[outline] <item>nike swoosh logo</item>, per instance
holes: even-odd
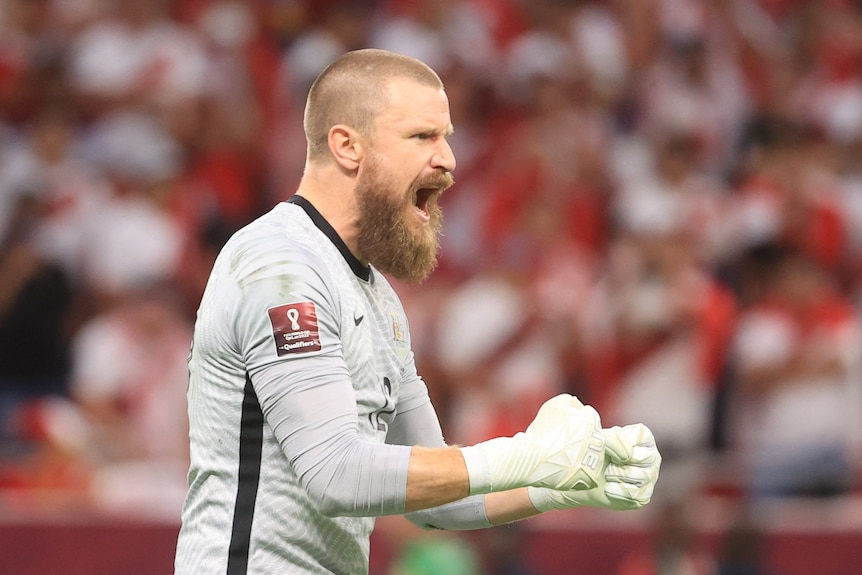
[[[354,320],[355,326],[359,326],[360,324],[364,319],[364,315],[358,317],[354,317]]]

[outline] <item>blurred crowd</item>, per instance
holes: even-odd
[[[859,492],[862,424],[862,2],[845,0],[3,0],[0,14],[0,487],[24,500],[32,490],[74,493],[102,507],[150,506],[160,500],[173,511],[184,492],[187,465],[185,419],[186,361],[195,309],[215,253],[233,231],[293,193],[306,159],[301,117],[306,91],[319,70],[345,50],[374,46],[416,56],[436,69],[445,81],[455,127],[456,185],[442,198],[446,221],[439,269],[421,286],[395,283],[407,307],[416,354],[450,443],[469,443],[523,429],[546,397],[566,391],[597,407],[606,426],[641,420],[654,430],[665,460],[656,497],[703,493],[744,498],[823,496]]]

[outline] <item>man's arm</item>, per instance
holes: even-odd
[[[428,492],[408,475],[408,519],[424,528],[467,529],[483,528],[527,518],[538,513],[528,496],[526,489],[519,489],[460,498],[455,502],[417,512],[424,505],[419,501]],[[425,466],[436,464],[426,455],[429,447],[447,448],[437,414],[420,381],[421,389],[415,393],[414,401],[409,402],[410,408],[400,412],[390,427],[386,442],[403,445],[413,445],[411,452],[411,465]],[[453,476],[466,472],[466,465],[457,449],[447,449],[452,458],[448,463],[454,467]],[[466,496],[468,485],[466,481],[457,488]]]
[[[466,465],[458,448],[426,448],[412,447],[408,473],[405,513],[435,507],[466,498],[469,490],[469,484]],[[492,525],[500,525],[527,518],[540,513],[533,504],[526,487],[512,490],[484,494],[484,509],[488,522]]]
[[[406,494],[405,512],[410,512],[446,504],[467,497],[470,491],[469,476],[463,456],[459,448],[432,448],[412,446],[408,468]]]
[[[598,486],[590,490],[570,491],[531,488],[517,489],[464,498],[455,503],[408,514],[408,519],[424,528],[463,529],[475,529],[508,523],[528,518],[547,510],[584,506],[590,506],[618,510],[640,508],[649,502],[657,478],[661,460],[652,435],[646,427],[641,425],[632,425],[622,428],[617,427],[602,430],[606,441],[606,455],[603,465],[604,472]],[[445,445],[436,414],[429,400],[399,415],[391,427],[388,440],[392,442],[429,443],[433,445]]]
[[[596,468],[591,467],[594,454],[590,434],[600,425],[597,413],[570,396],[559,396],[544,406],[527,432],[506,438],[498,438],[466,448],[442,447],[427,448],[380,444],[362,440],[357,431],[356,403],[350,379],[337,374],[327,375],[328,359],[309,357],[300,362],[276,363],[252,373],[252,380],[265,417],[308,495],[322,513],[329,515],[377,516],[436,506],[461,499],[470,494],[486,493],[530,485],[571,488],[595,481]]]
[[[534,505],[529,495],[528,488],[521,488],[513,490],[486,494],[485,499],[485,507],[488,520],[493,525],[501,525],[529,518],[541,513]]]
[[[544,403],[527,429],[510,437],[500,437],[458,449],[466,467],[468,495],[507,491],[520,487],[533,486],[557,489],[589,489],[597,485],[601,477],[605,441],[597,412],[571,395],[561,394]],[[429,489],[422,507],[445,502],[438,500],[438,494],[449,497],[464,487],[457,459],[453,454],[445,463],[424,459],[424,450],[416,449],[411,459],[413,477],[408,480],[408,486],[412,483],[416,490]],[[428,472],[432,478],[438,462],[448,472],[456,473],[449,482],[424,484],[418,481],[414,473],[422,477]]]
[[[607,442],[607,450],[602,467],[603,473],[598,485],[592,489],[580,490],[559,490],[531,487],[489,493],[484,496],[484,512],[489,525],[500,525],[528,518],[549,510],[588,506],[616,510],[629,510],[638,509],[649,503],[659,474],[661,458],[650,430],[641,424],[602,430]],[[409,476],[408,474],[408,506],[410,503]],[[468,528],[476,528],[471,523]]]
[[[597,487],[586,492],[556,492],[522,488],[467,497],[456,502],[408,514],[408,519],[424,528],[461,529],[475,529],[504,524],[528,518],[552,508],[562,508],[560,502],[551,499],[563,499],[568,506],[587,505],[615,508],[639,508],[648,502],[650,493],[638,500],[612,501],[603,493],[608,476],[605,476]],[[391,425],[387,439],[389,443],[430,447],[446,447],[438,417],[421,380],[417,378],[410,390],[408,408],[401,411]],[[657,465],[661,461],[652,456],[652,452],[639,448],[637,459],[623,444],[627,438],[620,437],[619,428],[602,431],[608,440],[609,456],[604,465],[607,472],[609,462],[615,461],[617,476],[610,479],[617,481],[629,480],[619,473],[620,469],[636,474],[641,471],[627,466],[643,464],[646,457]],[[423,455],[419,448],[413,447],[411,461]],[[649,443],[651,435],[640,442]]]

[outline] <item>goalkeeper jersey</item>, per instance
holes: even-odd
[[[408,411],[429,403],[427,388],[416,372],[409,337],[407,320],[398,297],[383,276],[358,261],[313,206],[297,195],[234,234],[217,257],[198,311],[189,365],[190,472],[175,563],[176,574],[364,574],[368,572],[369,540],[375,515],[403,512],[409,447],[383,445],[396,412]],[[333,471],[324,467],[330,455],[323,430],[330,431],[327,404],[351,395],[350,431],[375,449],[358,464]],[[325,484],[336,486],[352,482],[354,491],[343,496],[355,499],[356,516],[327,516],[316,506],[305,485],[323,473]],[[440,445],[439,436],[428,440]]]

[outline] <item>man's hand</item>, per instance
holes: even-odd
[[[592,489],[603,479],[605,455],[605,438],[598,413],[591,407],[585,406],[574,396],[561,394],[545,402],[526,431],[511,437],[497,438],[461,449],[470,477],[470,494],[485,493],[527,486],[545,487],[562,490]]]
[[[543,512],[553,509],[564,509],[581,506],[599,507],[614,510],[628,510],[641,508],[650,501],[658,478],[661,461],[661,456],[657,449],[652,432],[644,424],[636,424],[623,427],[615,427],[603,430],[606,441],[605,445],[606,453],[602,468],[602,475],[596,487],[586,490],[559,490],[530,487],[529,494],[532,502],[536,509]]]

